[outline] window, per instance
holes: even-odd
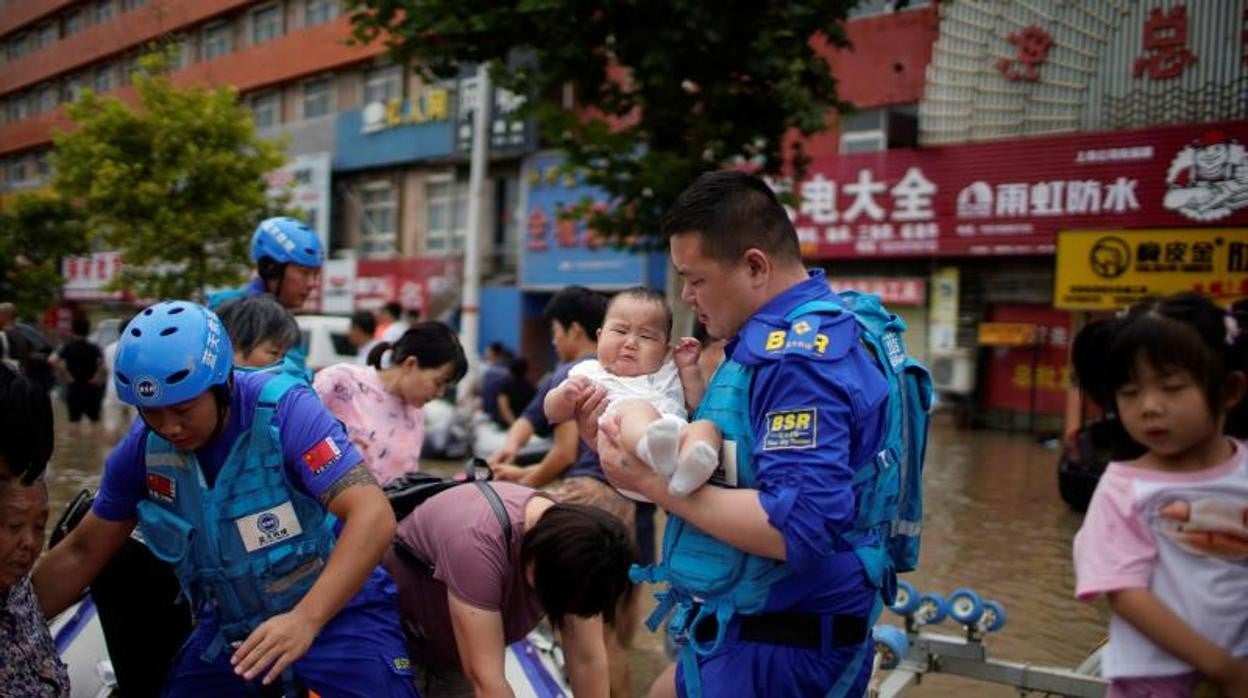
[[[107,65],[98,69],[94,76],[93,88],[96,93],[101,94],[112,90],[114,85],[113,78],[113,66]]]
[[[366,71],[365,76],[364,102],[365,106],[376,101],[386,102],[391,99],[402,96],[402,67],[397,65]]]
[[[9,172],[9,182],[22,182],[26,181],[28,176],[27,171],[26,162],[24,157],[19,156],[14,158],[10,161]]]
[[[93,10],[93,23],[98,24],[107,22],[111,20],[115,11],[114,4],[114,0],[96,0]]]
[[[9,40],[5,48],[7,59],[13,61],[21,57],[25,51],[25,35],[16,35]]]
[[[303,90],[302,115],[304,119],[311,119],[329,114],[332,109],[332,99],[333,77],[325,77],[308,81],[303,84]]]
[[[69,37],[82,31],[85,25],[84,13],[80,11],[73,11],[65,16],[62,21],[62,37]]]
[[[192,64],[194,60],[196,44],[195,43],[195,36],[179,35],[172,40],[172,45],[174,49],[174,54],[172,58],[172,66],[173,70],[178,70],[186,67]]]
[[[34,48],[41,48],[50,46],[58,40],[58,28],[55,22],[49,22],[40,26],[35,33],[35,44]]]
[[[227,54],[231,51],[231,45],[230,26],[225,22],[218,22],[204,27],[202,37],[203,60],[209,61]]]
[[[251,109],[256,127],[262,129],[274,126],[281,122],[281,103],[280,94],[275,91],[265,92],[251,97]]]
[[[62,102],[71,102],[75,100],[80,96],[85,84],[85,79],[83,74],[79,73],[65,80],[62,85],[60,98]]]
[[[35,165],[35,170],[38,177],[45,178],[51,174],[50,153],[49,151],[45,151],[36,156]]]
[[[362,210],[360,250],[364,256],[383,256],[393,254],[396,250],[397,232],[396,227],[396,198],[394,186],[388,182],[380,182],[367,185],[361,191],[360,199]]]
[[[120,79],[121,84],[126,85],[133,83],[134,74],[140,72],[139,55],[133,55],[122,60],[120,68],[121,72]]]
[[[8,104],[8,116],[10,122],[17,122],[27,117],[27,104],[24,94],[16,94],[10,97]]]
[[[56,108],[59,102],[59,92],[55,84],[48,83],[39,91],[38,104],[38,112],[49,112]]]
[[[312,27],[325,23],[337,17],[339,10],[339,0],[305,0],[304,7],[304,27]]]
[[[281,17],[279,7],[274,4],[254,9],[251,13],[251,44],[260,44],[272,40],[281,34]]]
[[[147,0],[122,0],[122,12],[128,12],[139,8],[147,4]]]
[[[465,234],[467,206],[466,185],[449,178],[437,180],[430,180],[426,186],[427,210],[427,221],[425,245],[426,250],[432,252],[461,251],[463,247]]]

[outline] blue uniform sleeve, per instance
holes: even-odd
[[[310,388],[300,386],[291,389],[282,397],[277,408],[277,422],[288,478],[303,492],[318,499],[335,484],[338,479],[364,460],[362,456],[351,442],[343,427],[325,407]]]
[[[549,436],[554,427],[546,417],[544,410],[544,403],[547,393],[554,387],[558,386],[566,379],[573,364],[569,363],[559,366],[549,377],[539,384],[535,395],[523,412],[522,416],[528,420],[533,426],[535,434],[542,437]]]
[[[92,511],[102,519],[115,522],[137,518],[137,505],[146,495],[145,463],[142,451],[146,426],[141,419],[136,417],[130,429],[125,436],[114,448],[106,459],[103,475],[92,506]]]
[[[814,568],[821,557],[850,548],[841,536],[852,527],[855,516],[855,499],[852,486],[855,471],[878,450],[883,434],[883,409],[887,394],[886,382],[862,350],[856,348],[832,363],[796,357],[759,365],[751,395],[751,417],[756,438],[754,456],[760,500],[770,522],[785,540],[786,559],[797,573]]]

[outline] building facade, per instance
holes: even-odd
[[[845,98],[860,110],[839,119],[837,131],[812,142],[814,159],[801,182],[776,182],[798,197],[792,212],[808,261],[826,267],[834,285],[863,287],[880,293],[909,324],[909,349],[930,364],[945,401],[958,401],[991,425],[1055,428],[1070,407],[1069,347],[1074,333],[1089,319],[1149,295],[1196,289],[1228,303],[1248,295],[1248,10],[1243,2],[960,1],[860,17],[847,27],[856,50],[834,54],[833,65]]]

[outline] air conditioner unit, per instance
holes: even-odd
[[[971,352],[964,350],[938,353],[932,356],[929,367],[935,389],[941,392],[964,395],[970,394],[975,389],[975,362]]]

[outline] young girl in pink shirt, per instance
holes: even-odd
[[[361,451],[370,470],[382,486],[406,473],[419,470],[419,458],[423,442],[423,405],[442,394],[465,375],[467,365],[464,353],[454,332],[442,322],[421,322],[409,329],[394,343],[381,342],[369,353],[367,366],[342,363],[325,368],[316,375],[313,386],[325,405],[345,426],[352,442]]]
[[[1103,656],[1103,675],[1111,681],[1108,696],[1189,697],[1203,685],[1219,688],[1224,696],[1248,696],[1248,444],[1224,434],[1227,422],[1245,402],[1248,338],[1242,336],[1235,318],[1206,298],[1191,293],[1138,304],[1122,318],[1084,329],[1102,340],[1077,342],[1074,363],[1080,383],[1106,409],[1115,412],[1144,455],[1133,460],[1111,463],[1102,477],[1074,545],[1077,597],[1088,601],[1104,593],[1112,611],[1108,643]]]

